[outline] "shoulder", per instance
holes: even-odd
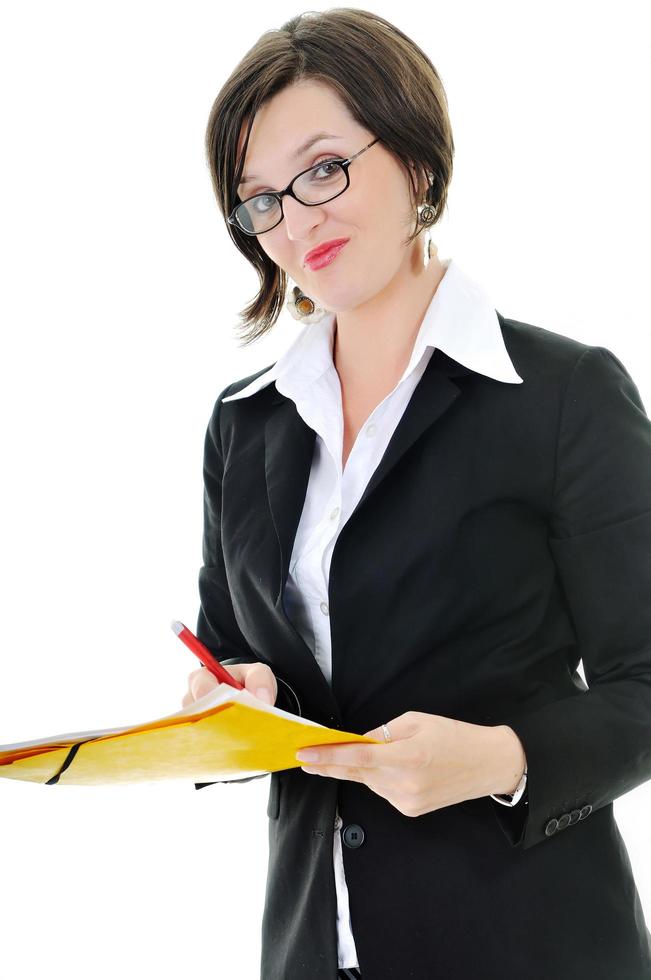
[[[260,407],[267,404],[269,399],[277,395],[275,385],[271,382],[256,392],[231,402],[223,402],[224,398],[237,394],[268,371],[274,366],[276,362],[272,363],[253,373],[230,383],[220,391],[215,400],[208,424],[208,436],[213,440],[222,439],[224,434],[224,426],[233,424],[233,418],[243,417],[248,418],[254,405]],[[241,409],[243,405],[248,408],[240,417]]]
[[[522,386],[524,395],[528,393],[539,401],[544,399],[546,403],[559,402],[570,410],[576,405],[590,406],[593,411],[602,411],[608,398],[625,409],[633,403],[637,412],[643,414],[646,422],[645,408],[637,386],[625,364],[609,347],[588,344],[554,331],[522,321],[504,317],[496,310],[504,340],[516,370],[528,384]]]
[[[548,380],[555,378],[561,381],[569,376],[577,362],[586,351],[591,349],[591,345],[555,331],[523,321],[505,317],[496,310],[504,341],[516,369],[524,377],[542,377]]]
[[[258,371],[245,377],[230,383],[227,387],[220,392],[217,401],[220,402],[226,397],[236,394],[267,372],[274,366],[276,362],[271,363]]]
[[[271,369],[277,362],[272,362],[271,364],[247,376],[230,383],[219,392],[215,401],[213,412],[215,414],[230,408],[230,403],[225,403],[222,409],[222,403],[224,399],[229,397],[238,393]],[[248,401],[256,396],[252,395],[232,403],[236,406]],[[262,388],[261,391],[267,390],[267,388]],[[270,383],[269,388],[274,386]]]

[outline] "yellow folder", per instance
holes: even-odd
[[[0,746],[0,777],[52,784],[99,784],[174,779],[201,781],[238,779],[301,766],[294,754],[301,748],[310,745],[358,742],[378,743],[375,739],[326,727],[260,701],[247,691],[220,684],[207,695],[180,711],[143,724],[118,728],[64,734],[43,739]]]

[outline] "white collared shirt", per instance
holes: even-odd
[[[274,380],[278,392],[293,400],[304,422],[316,432],[315,447],[304,506],[294,542],[285,589],[285,611],[315,657],[327,681],[331,684],[331,640],[328,601],[329,566],[337,538],[379,463],[436,346],[452,358],[479,373],[506,383],[522,383],[506,350],[495,308],[481,287],[466,275],[452,258],[443,262],[446,270],[424,316],[407,368],[393,390],[375,407],[360,430],[343,469],[343,413],[340,381],[332,357],[336,316],[331,312],[319,321],[307,325],[276,363],[242,390],[223,399],[223,403],[249,396]],[[334,832],[333,852],[337,900],[338,968],[359,967],[352,931],[343,862],[341,833]],[[339,831],[343,823],[337,809],[334,830]]]

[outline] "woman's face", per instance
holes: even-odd
[[[402,244],[414,227],[415,205],[410,199],[410,182],[406,171],[379,140],[349,165],[350,186],[338,197],[322,205],[306,206],[286,195],[283,199],[284,218],[276,227],[257,237],[261,248],[315,302],[334,312],[352,309],[374,297],[398,275],[408,273],[410,251],[423,249],[419,238],[409,246]],[[289,85],[258,110],[254,119],[242,175],[257,175],[255,179],[239,185],[240,201],[267,190],[282,190],[296,174],[332,156],[349,158],[374,139],[376,135],[357,123],[332,89],[318,81],[306,80]],[[350,239],[332,263],[313,271],[303,262],[306,253],[323,242],[342,238]],[[333,136],[320,140],[296,159],[295,150],[315,133],[324,131]],[[238,146],[240,152],[244,139],[243,128]]]

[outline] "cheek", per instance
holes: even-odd
[[[271,240],[272,233],[265,237],[270,239],[263,244],[260,241],[260,246],[268,258],[282,270],[293,278],[293,269],[294,253],[289,246],[289,243],[280,240],[275,241]]]
[[[282,243],[279,236],[276,238],[273,230],[264,236],[258,239],[258,244],[262,250],[268,257],[272,261],[279,265],[279,260],[282,253]]]

